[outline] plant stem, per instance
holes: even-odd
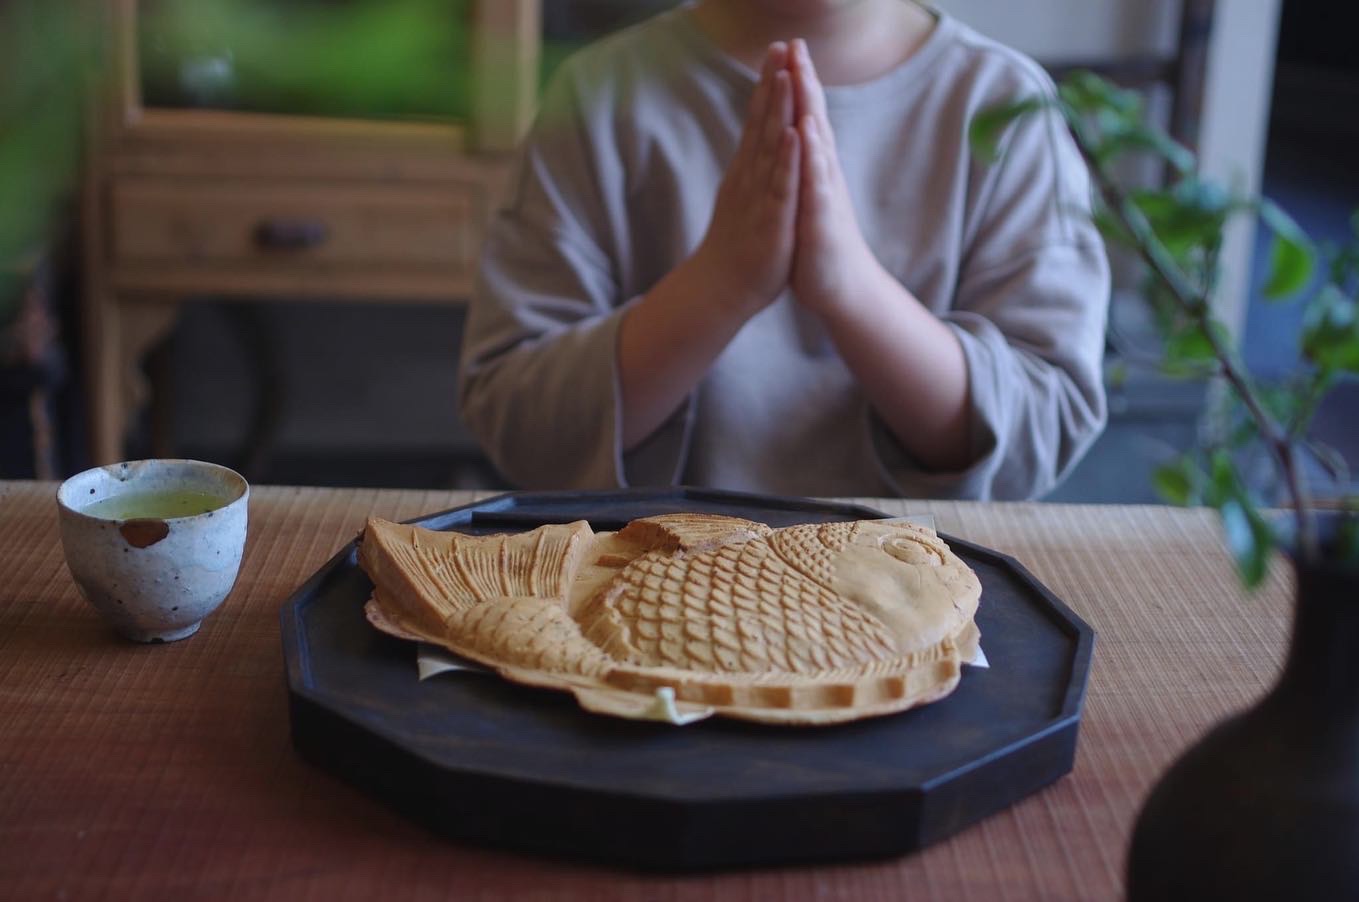
[[[1248,375],[1223,341],[1219,332],[1211,327],[1210,306],[1205,292],[1196,291],[1142,213],[1091,150],[1093,146],[1079,117],[1071,111],[1062,109],[1077,145],[1095,179],[1107,207],[1133,238],[1140,256],[1167,288],[1181,309],[1194,320],[1205,336],[1219,362],[1221,374],[1246,407],[1259,429],[1264,443],[1283,478],[1293,502],[1299,552],[1303,560],[1316,561],[1318,556],[1317,540],[1311,510],[1311,499],[1301,475],[1295,444],[1284,428],[1263,406]]]
[[[1334,381],[1334,374],[1330,369],[1322,367],[1308,380],[1304,390],[1302,402],[1299,406],[1288,429],[1289,434],[1296,439],[1303,438],[1306,430],[1324,397]]]

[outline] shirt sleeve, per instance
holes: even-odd
[[[676,481],[692,419],[691,401],[640,446],[624,456],[621,446],[621,392],[617,369],[617,336],[627,306],[620,290],[611,235],[621,226],[621,211],[609,199],[620,196],[624,170],[606,141],[589,137],[608,133],[609,121],[591,122],[567,62],[547,89],[539,117],[516,157],[508,195],[490,222],[481,257],[477,286],[469,308],[460,362],[459,397],[462,417],[502,474],[517,486],[532,488],[608,488],[636,484],[668,484]],[[591,106],[608,107],[606,98]]]
[[[870,415],[874,444],[889,479],[904,495],[1017,500],[1042,496],[1066,476],[1102,431],[1107,417],[1102,365],[1110,286],[1109,266],[1102,241],[1091,219],[1090,174],[1057,112],[1048,111],[1023,118],[1010,128],[997,164],[973,163],[977,192],[952,307],[942,318],[954,329],[962,347],[969,375],[971,464],[960,472],[930,472],[911,459],[875,415]],[[1044,76],[1034,90],[1052,91]]]

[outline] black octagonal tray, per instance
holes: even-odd
[[[938,703],[903,713],[839,726],[792,728],[713,719],[686,726],[619,720],[582,711],[569,694],[518,686],[486,674],[457,674],[416,682],[415,645],[377,633],[361,613],[372,585],[357,564],[355,543],[347,546],[296,592],[281,611],[293,740],[300,754],[447,836],[666,871],[882,856],[921,848],[1013,803],[1071,771],[1094,632],[1011,558],[947,535],[948,544],[978,573],[984,589],[977,617],[990,669],[966,667],[957,691]],[[631,519],[667,512],[704,510],[778,525],[883,517],[867,507],[689,489],[672,490],[506,495],[413,521],[429,528],[484,534],[585,518],[598,531],[618,528]]]

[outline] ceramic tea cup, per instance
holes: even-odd
[[[249,487],[244,477],[225,467],[200,461],[163,459],[126,462],[87,470],[64,481],[57,493],[61,538],[68,568],[86,598],[122,636],[141,642],[168,642],[188,637],[198,630],[202,620],[222,603],[237,578],[246,539]]]

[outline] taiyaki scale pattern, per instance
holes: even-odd
[[[635,520],[617,532],[596,533],[583,521],[513,534],[474,537],[370,519],[360,545],[359,561],[375,585],[365,611],[373,626],[399,637],[438,644],[520,683],[568,691],[588,710],[626,718],[655,718],[658,706],[687,720],[710,714],[780,724],[817,725],[894,713],[939,699],[953,690],[980,640],[974,619],[982,588],[974,572],[929,529],[899,522],[859,521],[774,528],[753,521],[709,514],[673,514]]]

